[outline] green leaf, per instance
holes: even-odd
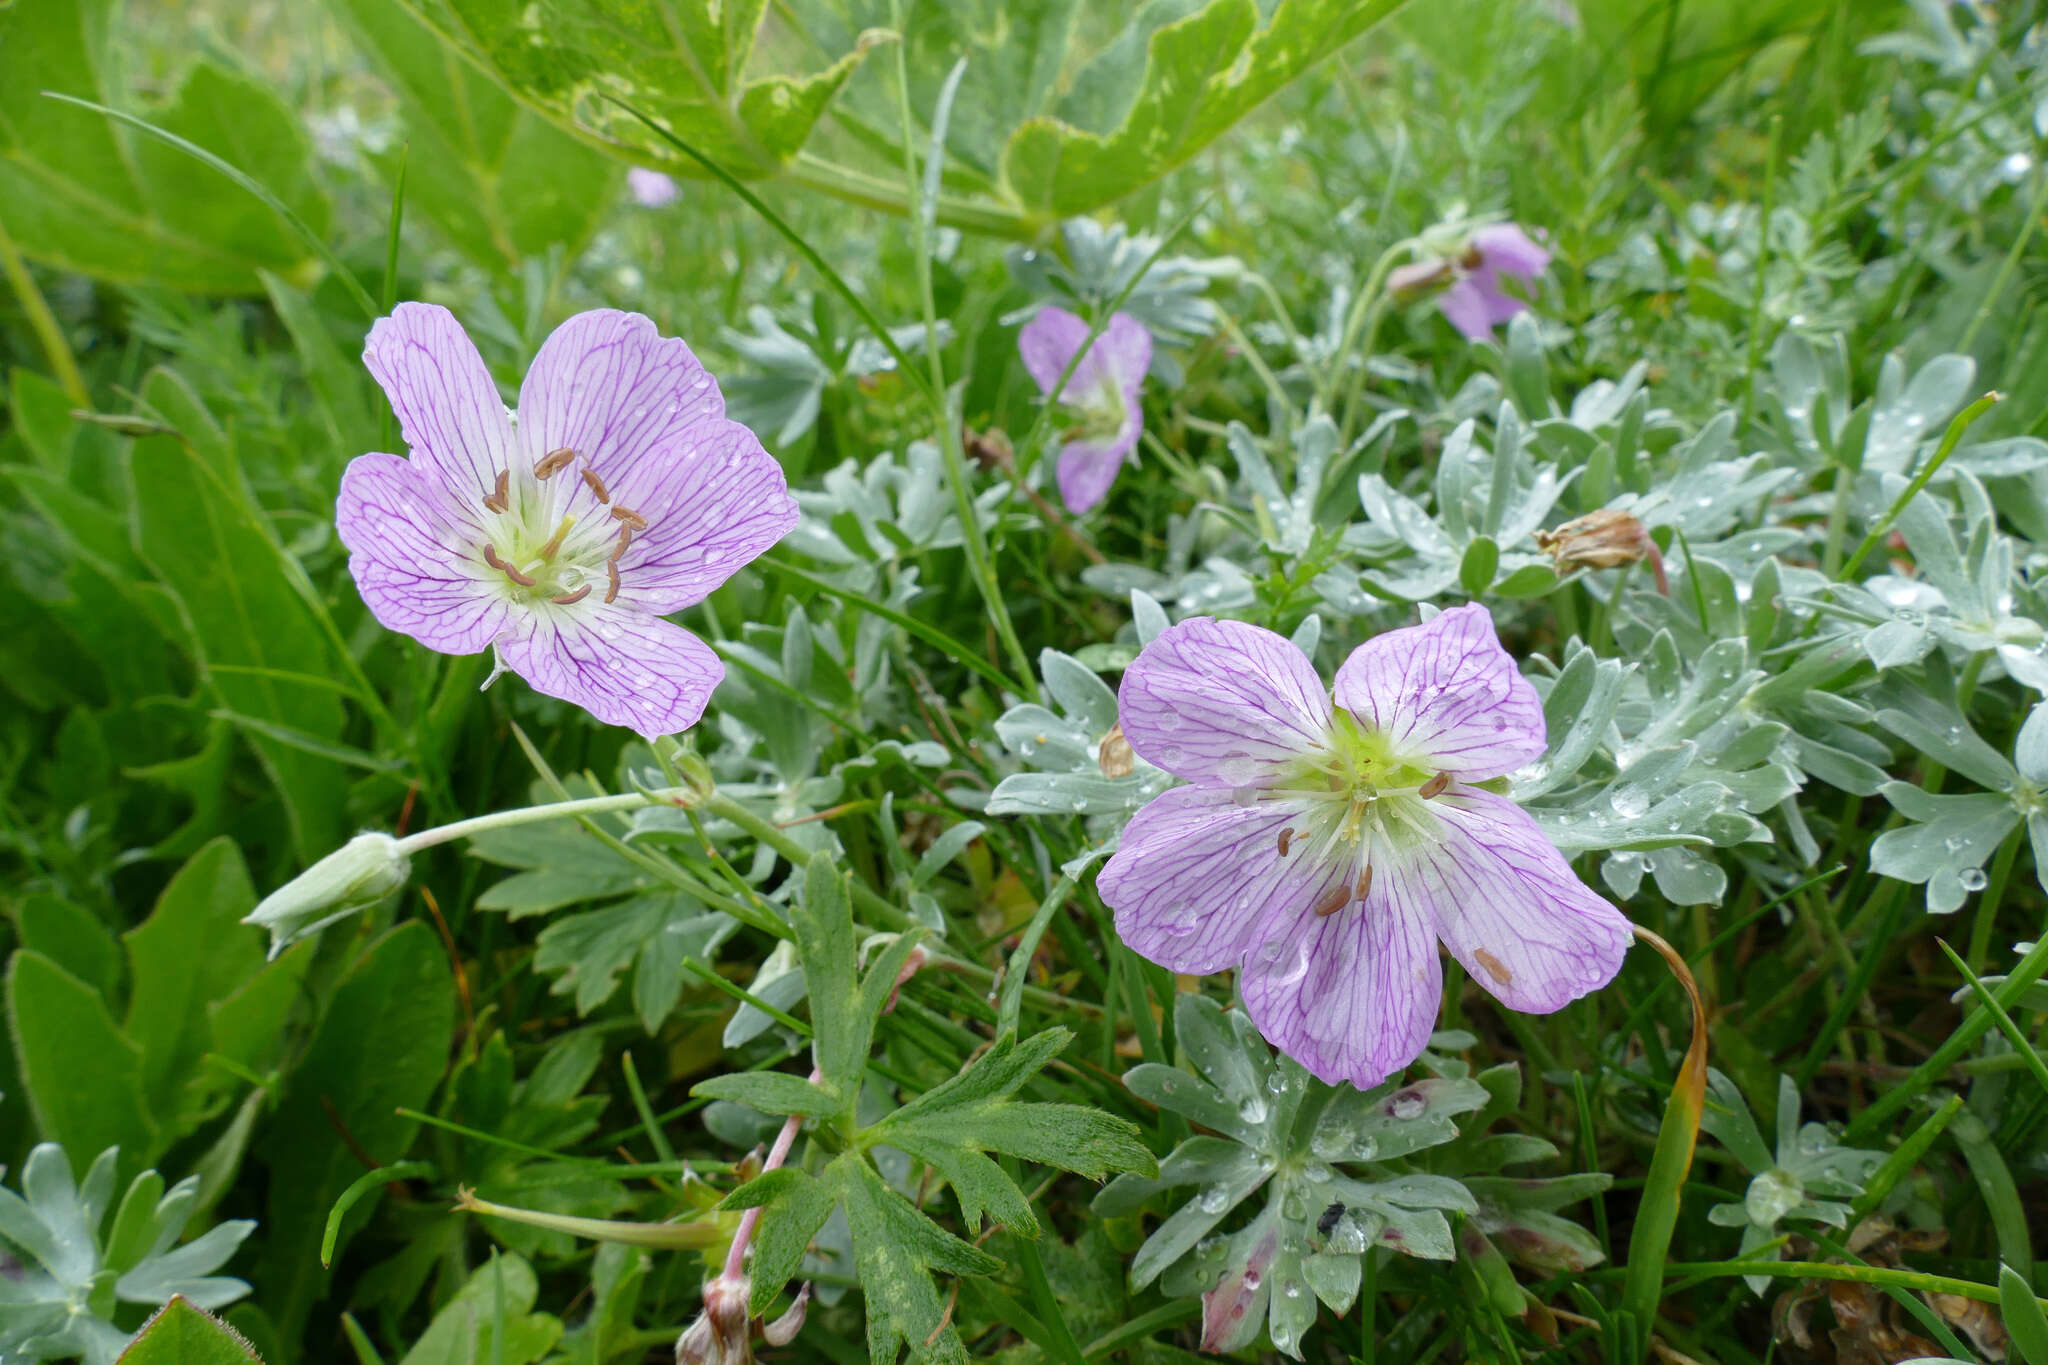
[[[261,1365],[261,1359],[249,1341],[231,1327],[180,1296],[175,1296],[150,1318],[118,1357],[117,1365],[252,1365]]]
[[[844,1160],[828,1166],[822,1176],[816,1177],[800,1172],[776,1193],[758,1225],[753,1245],[751,1266],[753,1281],[751,1307],[754,1313],[763,1313],[772,1305],[784,1286],[798,1275],[805,1250],[838,1203],[847,1164]],[[752,1184],[759,1184],[784,1173],[780,1171],[768,1173]]]
[[[872,1038],[874,1016],[863,1008],[861,992],[855,976],[857,957],[851,910],[842,874],[831,854],[821,851],[813,855],[805,871],[804,893],[790,915],[812,1012],[815,1061],[821,1077],[818,1084],[847,1107],[858,1093]]]
[[[1106,205],[1185,163],[1269,96],[1400,7],[1402,0],[1281,0],[1263,29],[1255,0],[1214,0],[1199,11],[1152,34],[1141,84],[1121,123],[1111,133],[1090,132],[1050,115],[1029,119],[1011,135],[1002,157],[1002,178],[1010,193],[1028,209],[1055,218],[1078,216]]]
[[[121,967],[119,947],[103,923],[90,912],[55,895],[37,894],[24,898],[13,914],[21,946],[36,950],[107,998],[117,989]]]
[[[181,1109],[181,1095],[212,1038],[207,1006],[228,996],[265,965],[261,932],[237,923],[256,903],[255,891],[236,845],[224,836],[207,844],[171,878],[149,918],[123,936],[132,983],[124,1031],[142,1047],[142,1075],[149,1107],[169,1121]]]
[[[551,1314],[531,1312],[539,1291],[533,1268],[520,1256],[500,1253],[478,1268],[443,1308],[405,1356],[400,1365],[527,1365],[545,1355],[562,1335],[563,1324]]]
[[[62,107],[41,95],[47,89],[123,108],[134,102],[114,81],[121,46],[118,0],[45,0],[0,8],[0,204],[6,205],[6,227],[26,254],[56,267],[130,284],[157,284],[204,293],[255,293],[261,268],[305,283],[317,269],[303,242],[259,200],[236,189],[212,184],[195,193],[195,166],[184,154],[85,110]],[[318,233],[327,229],[328,203],[312,177],[313,152],[294,114],[263,85],[203,61],[193,66],[168,104],[145,112],[151,121],[225,157],[266,187]]]
[[[2048,1318],[2027,1280],[2009,1265],[2000,1264],[1999,1282],[2001,1317],[2024,1365],[2048,1365]]]
[[[393,929],[371,944],[343,976],[280,1100],[263,1152],[270,1168],[267,1279],[262,1300],[276,1318],[283,1339],[296,1340],[314,1303],[324,1296],[328,1278],[318,1261],[327,1209],[365,1169],[356,1149],[385,1165],[404,1157],[417,1125],[394,1111],[426,1104],[442,1074],[455,1023],[452,978],[439,940],[431,926],[417,919]],[[366,1198],[344,1222],[339,1241],[343,1246],[377,1201]]]
[[[824,1116],[838,1112],[838,1102],[814,1084],[788,1073],[761,1071],[735,1073],[710,1079],[696,1085],[691,1092],[694,1097],[735,1101],[768,1113],[813,1116]]]
[[[732,174],[751,179],[778,173],[794,159],[827,105],[859,64],[872,39],[867,35],[822,70],[807,75],[775,74],[749,80],[744,74],[769,0],[670,0],[658,5],[615,0],[407,0],[429,22],[454,38],[523,101],[584,136],[694,175],[697,169],[602,94],[625,99]]]
[[[159,1150],[158,1129],[145,1100],[141,1050],[120,1030],[99,993],[40,953],[24,949],[13,954],[7,977],[8,1016],[19,1071],[40,1135],[80,1156],[117,1146],[133,1162],[146,1166]]]
[[[1004,1265],[997,1258],[942,1230],[884,1182],[869,1165],[848,1154],[833,1164],[842,1168],[841,1195],[853,1239],[855,1260],[866,1302],[868,1351],[871,1361],[894,1361],[905,1344],[917,1349],[918,1359],[952,1365],[969,1359],[958,1335],[946,1318],[943,1300],[932,1278],[932,1271],[979,1275],[993,1274]]]
[[[678,894],[634,896],[614,905],[558,919],[540,933],[533,965],[542,972],[557,974],[551,988],[554,995],[574,995],[579,1015],[587,1015],[615,993],[620,975],[629,967],[635,967],[633,999],[642,1024],[651,1035],[673,1009],[680,994],[682,965],[686,958],[708,959],[738,925],[724,913],[702,911],[693,900]],[[555,874],[527,873],[491,888],[494,893],[514,882],[525,882],[524,891],[537,892],[539,884],[531,879]]]
[[[506,275],[557,245],[572,260],[619,201],[622,166],[515,101],[396,0],[328,0],[399,101],[407,133],[406,209],[427,218],[445,239],[474,264]],[[396,154],[379,157],[380,165],[395,184]]]
[[[203,662],[326,676],[333,667],[321,631],[277,563],[282,551],[247,486],[227,437],[180,379],[159,370],[145,385],[144,394],[154,409],[174,419],[184,438],[152,437],[137,441],[129,455],[137,547],[182,607],[194,650]],[[344,786],[338,764],[261,733],[244,731],[285,804],[299,857],[310,863],[342,842],[345,829],[341,806]],[[221,672],[207,675],[208,689],[229,710],[331,743],[340,739],[343,717],[338,699],[326,692],[290,685],[259,673]]]

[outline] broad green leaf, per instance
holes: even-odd
[[[941,1230],[899,1194],[887,1187],[869,1164],[847,1154],[833,1164],[842,1168],[841,1198],[853,1239],[855,1260],[866,1302],[868,1354],[873,1361],[894,1361],[905,1344],[913,1348],[918,1359],[946,1365],[963,1365],[968,1358],[956,1331],[946,1319],[944,1301],[932,1277],[933,1272],[988,1275],[1003,1267],[997,1258]]]
[[[820,1085],[849,1105],[858,1090],[872,1038],[873,1016],[863,1009],[860,988],[855,976],[857,953],[850,906],[844,879],[830,854],[814,853],[805,871],[804,894],[790,916],[804,973],[814,1032],[814,1056],[821,1075]]]
[[[1053,218],[1076,216],[1108,204],[1185,163],[1269,96],[1397,9],[1403,0],[1282,0],[1263,27],[1255,0],[1213,0],[1201,10],[1155,32],[1150,38],[1142,82],[1120,124],[1109,132],[1092,132],[1051,116],[1032,117],[1012,134],[1002,156],[1002,179],[1009,192],[1028,210]]]
[[[114,82],[123,41],[121,0],[40,0],[0,8],[0,199],[8,231],[26,254],[63,269],[130,284],[157,284],[206,293],[255,293],[259,268],[306,282],[316,271],[303,245],[267,207],[170,147],[114,125],[102,115],[48,101],[40,92],[50,89],[123,109],[134,103]],[[216,153],[268,187],[316,231],[325,230],[329,205],[312,177],[312,149],[292,112],[267,88],[203,60],[192,67],[169,104],[139,111],[153,122]]]
[[[527,1365],[548,1352],[563,1333],[562,1321],[550,1314],[532,1312],[539,1290],[533,1268],[519,1255],[499,1254],[478,1267],[452,1299],[437,1312],[431,1324],[402,1359],[401,1365]]]
[[[313,1305],[325,1295],[328,1277],[318,1258],[328,1207],[363,1172],[362,1160],[351,1145],[375,1161],[388,1164],[406,1154],[416,1125],[395,1110],[425,1106],[442,1074],[453,1030],[455,993],[441,943],[430,925],[417,919],[393,929],[371,944],[343,976],[281,1098],[263,1150],[270,1169],[269,1212],[264,1225],[271,1253],[262,1267],[268,1274],[261,1300],[276,1318],[283,1338],[296,1340]],[[366,1198],[343,1224],[341,1246],[368,1216],[378,1201]]]
[[[99,993],[40,953],[24,949],[13,954],[7,977],[8,1018],[19,1070],[40,1135],[79,1156],[117,1146],[135,1163],[147,1165],[159,1150],[158,1130],[145,1099],[142,1050],[121,1031]]]
[[[224,837],[207,844],[170,880],[149,918],[123,936],[132,981],[124,1031],[142,1047],[143,1082],[151,1109],[169,1121],[179,1115],[182,1094],[212,1038],[207,1007],[232,993],[265,965],[261,932],[237,923],[256,903],[255,892],[236,844]]]
[[[51,894],[37,894],[26,897],[14,911],[14,922],[21,946],[37,951],[105,997],[114,996],[122,967],[119,947],[103,923],[89,911]]]
[[[634,967],[633,1000],[643,1027],[652,1035],[673,1009],[680,994],[683,964],[688,958],[708,959],[738,925],[723,912],[704,912],[688,897],[671,893],[631,897],[611,905],[556,919],[538,936],[534,967],[555,976],[553,994],[574,995],[578,1015],[587,1015],[615,993],[622,972]],[[494,893],[516,881],[534,885],[533,878],[550,874],[528,873],[493,888]]]
[[[800,150],[826,106],[858,65],[871,41],[867,35],[821,70],[808,75],[774,74],[751,79],[745,74],[769,0],[417,0],[407,0],[418,14],[458,41],[522,100],[567,127],[645,160],[667,163],[686,175],[699,172],[606,95],[628,102],[737,177],[763,177],[783,171]]]
[[[130,456],[136,543],[142,554],[182,606],[194,650],[204,663],[323,676],[331,674],[329,651],[309,610],[286,580],[281,549],[246,484],[227,438],[182,380],[160,370],[144,386],[149,404],[179,427],[183,438],[155,436],[136,441]],[[333,762],[253,730],[245,736],[264,763],[289,814],[297,852],[309,863],[343,842],[342,770]],[[257,672],[209,672],[208,689],[228,710],[330,742],[340,739],[342,710],[333,693],[292,684]]]
[[[508,275],[557,244],[573,259],[618,201],[624,167],[522,106],[472,66],[398,0],[328,0],[399,100],[407,131],[405,203],[406,215],[421,214],[473,264]],[[379,158],[387,173],[397,170],[395,154]]]
[[[180,1296],[172,1298],[145,1323],[118,1358],[118,1365],[242,1365],[261,1364],[261,1359],[249,1341],[229,1326]]]

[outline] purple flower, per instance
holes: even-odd
[[[680,198],[680,190],[676,180],[664,173],[640,167],[633,167],[628,170],[626,179],[630,194],[638,205],[648,208],[665,207]]]
[[[1470,341],[1487,339],[1495,328],[1527,309],[1528,303],[1501,288],[1501,276],[1516,279],[1525,289],[1549,266],[1550,252],[1514,224],[1496,224],[1476,229],[1469,238],[1466,252],[1458,261],[1426,260],[1397,268],[1388,275],[1388,289],[1399,295],[1455,279],[1438,300],[1439,311]]]
[[[1442,997],[1437,940],[1507,1007],[1550,1013],[1614,977],[1632,937],[1627,919],[1584,885],[1530,817],[1490,787],[1492,780],[1544,754],[1547,740],[1540,700],[1501,646],[1485,608],[1473,603],[1363,642],[1337,671],[1333,699],[1299,649],[1278,634],[1240,622],[1193,617],[1161,632],[1128,668],[1119,693],[1120,724],[1138,754],[1191,784],[1166,791],[1136,814],[1097,883],[1125,943],[1171,971],[1200,974],[1241,966],[1240,993],[1260,1033],[1322,1080],[1370,1087],[1407,1066],[1426,1046]]]
[[[1128,314],[1116,313],[1079,362],[1058,398],[1061,406],[1072,411],[1078,419],[1067,428],[1055,472],[1062,497],[1070,512],[1084,513],[1102,501],[1137,442],[1143,424],[1139,395],[1151,358],[1152,338],[1143,325]],[[1050,394],[1087,339],[1091,326],[1077,315],[1055,306],[1045,306],[1023,329],[1018,340],[1024,365],[1044,393]]]
[[[570,317],[545,341],[522,382],[517,413],[508,411],[480,356],[451,312],[436,306],[407,302],[372,327],[363,358],[396,409],[410,456],[364,454],[343,475],[335,520],[360,592],[379,622],[445,654],[471,654],[492,646],[499,661],[540,690],[650,738],[685,729],[697,720],[725,669],[708,645],[661,617],[695,604],[792,529],[799,517],[780,468],[748,429],[726,418],[719,386],[680,339],[661,338],[649,318],[607,309]]]

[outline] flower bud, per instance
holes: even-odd
[[[1119,723],[1113,725],[1102,738],[1098,746],[1098,764],[1101,772],[1107,778],[1118,779],[1130,776],[1135,768],[1135,752]]]
[[[265,898],[242,922],[266,927],[272,935],[270,954],[273,958],[290,944],[371,905],[405,884],[409,874],[409,858],[402,852],[398,841],[387,834],[362,833]]]
[[[1539,548],[1552,556],[1555,569],[1560,577],[1579,567],[1599,569],[1618,568],[1648,559],[1658,580],[1660,592],[1669,593],[1660,554],[1643,523],[1627,512],[1609,508],[1597,510],[1566,522],[1553,531],[1538,530],[1532,535]]]

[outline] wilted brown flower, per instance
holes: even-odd
[[[1113,779],[1129,776],[1134,770],[1135,754],[1119,723],[1113,725],[1103,737],[1098,747],[1098,761],[1101,772],[1105,777]]]
[[[1630,513],[1614,509],[1600,509],[1571,520],[1551,531],[1537,530],[1533,537],[1539,548],[1550,554],[1560,578],[1575,568],[1607,569],[1649,561],[1660,593],[1670,594],[1660,552],[1644,525]]]

